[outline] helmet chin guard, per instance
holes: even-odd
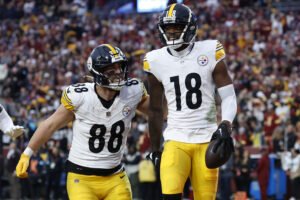
[[[126,82],[125,79],[127,79],[127,77],[125,77],[123,72],[119,73],[121,74],[115,74],[113,75],[117,77],[114,78],[114,82],[112,82],[108,76],[103,74],[102,75],[102,80],[98,79],[101,77],[99,76],[97,76],[94,80],[94,82],[98,85],[114,90],[119,91],[123,88]]]

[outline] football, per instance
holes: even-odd
[[[223,156],[221,156],[223,152],[221,151],[224,149],[220,146],[215,153],[212,151],[218,140],[216,139],[214,140],[212,140],[207,148],[205,156],[205,160],[207,168],[212,169],[217,168],[221,166],[225,163],[226,163],[229,158],[230,158],[231,154],[232,153],[228,153]]]

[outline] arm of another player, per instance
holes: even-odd
[[[16,172],[18,177],[20,178],[24,178],[28,177],[28,173],[26,171],[29,165],[29,160],[34,151],[37,151],[42,145],[48,141],[55,131],[65,126],[71,121],[75,120],[75,116],[73,112],[67,109],[62,105],[60,105],[60,106],[56,111],[55,113],[54,113],[39,126],[30,140],[28,145],[24,152],[23,152],[19,161],[16,168]]]
[[[138,104],[137,109],[140,113],[141,112],[146,115],[147,120],[148,118],[150,102],[150,95],[147,95],[145,99],[144,99]],[[164,112],[163,115],[163,119],[166,120],[167,118],[168,110],[167,105],[167,101],[165,97],[163,103],[163,108]]]
[[[164,114],[163,105],[164,93],[162,84],[157,79],[153,74],[148,73],[148,81],[150,98],[148,115],[149,119],[148,121],[149,129],[150,140],[152,152],[157,152],[161,151],[160,147],[162,132],[163,122],[163,118]]]
[[[143,84],[143,94],[142,99],[138,105],[137,104],[137,109],[139,112],[143,112],[141,113],[146,115],[146,119],[148,115],[150,101],[150,97],[147,92],[147,91],[144,86]]]
[[[19,136],[23,134],[24,132],[24,127],[22,126],[14,125],[12,120],[4,108],[0,105],[0,130],[1,130],[6,134],[13,138],[14,139]]]

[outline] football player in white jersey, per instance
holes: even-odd
[[[14,125],[12,120],[11,118],[6,111],[2,105],[0,103],[0,130],[4,132],[6,134],[10,136],[10,137],[14,139],[19,136],[23,134],[24,132],[24,126]]]
[[[50,138],[55,131],[65,126],[71,121],[73,124],[73,138],[71,147],[66,165],[67,173],[67,192],[71,200],[95,199],[112,200],[128,200],[132,199],[130,184],[121,162],[127,138],[131,125],[131,121],[135,114],[136,108],[147,114],[149,103],[149,97],[142,82],[137,79],[127,79],[128,63],[127,59],[120,49],[112,45],[104,44],[95,48],[90,55],[87,62],[87,66],[90,72],[93,76],[94,83],[82,83],[70,86],[64,89],[61,100],[61,104],[57,111],[39,126],[22,155],[16,168],[17,176],[25,179],[28,175],[26,171],[28,167],[29,160],[31,155],[35,151]]]
[[[197,29],[197,20],[190,8],[182,4],[171,4],[162,14],[159,19],[158,28],[161,40],[165,47],[147,53],[144,62],[144,71],[148,72],[149,94],[151,96],[149,112],[149,128],[152,153],[151,157],[155,165],[160,165],[160,175],[164,200],[176,200],[181,198],[184,185],[188,177],[190,177],[195,200],[211,200],[215,199],[217,188],[218,168],[210,169],[206,166],[205,159],[206,150],[211,140],[217,140],[214,152],[224,152],[226,157],[230,156],[234,149],[231,135],[231,124],[236,114],[237,108],[236,97],[232,81],[228,73],[224,60],[225,52],[221,43],[215,40],[194,41]],[[163,119],[163,108],[162,104],[164,95],[166,96],[168,111],[167,126],[163,134],[165,142],[160,162],[161,149],[160,145]],[[218,127],[217,122],[215,99],[215,87],[221,98],[222,120]]]

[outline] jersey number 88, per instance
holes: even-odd
[[[90,137],[88,142],[90,151],[94,153],[100,153],[103,149],[105,145],[105,140],[104,136],[106,132],[106,126],[102,124],[96,124],[92,126],[90,130],[90,135],[93,137]],[[112,125],[110,133],[111,133],[111,136],[108,142],[108,151],[112,153],[115,153],[119,151],[122,144],[123,135],[121,134],[123,133],[125,129],[125,125],[123,121],[121,120]],[[99,144],[96,148],[95,141],[98,140]],[[117,144],[114,148],[114,142],[117,138]],[[100,131],[99,135],[96,133]]]

